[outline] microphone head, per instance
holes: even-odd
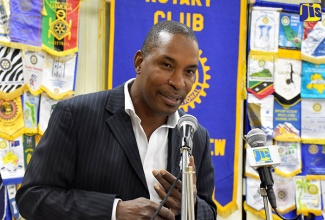
[[[182,116],[178,121],[177,127],[180,132],[181,130],[181,128],[186,125],[190,125],[191,126],[193,130],[192,129],[193,134],[197,129],[198,125],[198,121],[197,121],[196,117],[193,116],[189,114],[186,114]]]
[[[265,132],[258,128],[253,128],[255,129],[250,130],[247,134],[245,138],[247,142],[252,148],[264,146],[266,145],[266,136]]]

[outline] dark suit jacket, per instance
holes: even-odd
[[[46,219],[62,220],[67,219],[111,219],[113,200],[118,197],[125,201],[141,197],[149,198],[149,193],[139,153],[130,118],[124,109],[124,93],[123,85],[115,89],[86,95],[82,95],[63,101],[58,102],[50,118],[48,127],[36,149],[28,166],[23,180],[22,187],[17,191],[16,199],[21,215],[29,220]],[[196,209],[196,219],[215,219],[215,205],[212,200],[212,193],[214,186],[214,172],[211,160],[210,145],[208,132],[200,125],[193,138],[193,151],[196,167],[198,195]],[[178,129],[176,128],[169,131],[168,154],[168,165],[167,170],[176,176],[179,172],[180,150],[180,141]]]

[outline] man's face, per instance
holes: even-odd
[[[142,53],[137,53],[136,56],[142,56],[142,61],[139,66],[140,71],[137,72],[137,78],[140,82],[141,98],[141,109],[150,114],[152,113],[158,115],[171,115],[176,111],[190,91],[195,80],[195,74],[198,68],[199,54],[197,42],[192,39],[179,34],[170,34],[163,31],[160,35],[160,40],[157,47],[152,49],[144,58]]]

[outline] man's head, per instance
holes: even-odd
[[[199,60],[199,51],[197,39],[192,31],[185,25],[172,21],[163,21],[153,26],[147,36],[141,50],[137,51],[134,58],[134,64],[136,72],[136,79],[131,90],[131,95],[136,111],[144,112],[148,115],[165,116],[173,114],[176,111],[190,91],[194,82]]]

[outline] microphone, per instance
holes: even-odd
[[[248,132],[245,138],[250,147],[251,148],[247,148],[247,154],[250,166],[254,168],[259,174],[261,182],[261,187],[265,188],[266,190],[269,201],[273,209],[276,209],[276,201],[275,194],[273,190],[273,185],[274,183],[271,171],[273,167],[281,163],[281,160],[279,155],[277,146],[266,146],[266,135],[260,128],[255,128]]]
[[[193,136],[198,127],[198,123],[197,119],[193,116],[189,114],[186,114],[182,116],[178,121],[177,127],[181,134],[181,147],[188,147],[191,149],[192,149],[193,141],[192,143]]]

